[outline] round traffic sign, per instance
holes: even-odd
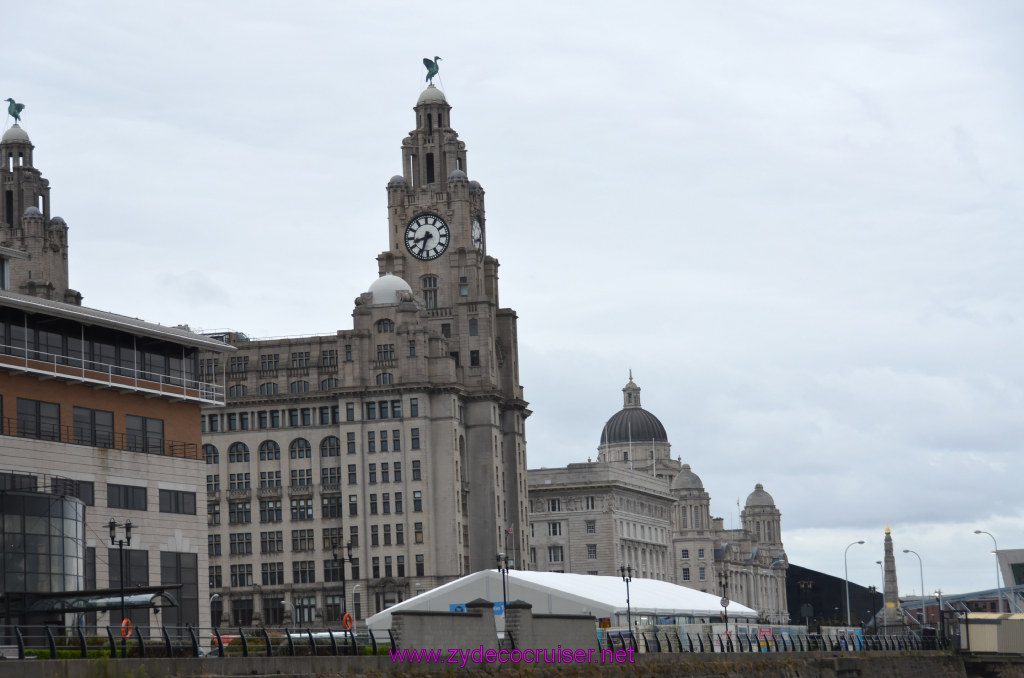
[[[722,597],[724,598],[721,598],[720,602],[723,608],[729,607],[730,601],[727,597]]]

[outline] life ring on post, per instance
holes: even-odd
[[[133,631],[133,627],[132,623],[130,619],[126,617],[122,620],[121,629],[122,637],[125,638],[131,637]]]
[[[352,629],[353,625],[353,619],[350,613],[345,613],[342,619],[342,628],[347,631]]]

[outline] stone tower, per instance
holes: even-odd
[[[884,549],[884,608],[882,618],[882,624],[886,627],[902,626],[905,624],[899,598],[896,569],[891,531],[888,525],[885,530]]]
[[[387,249],[378,256],[379,275],[393,274],[405,280],[426,312],[428,329],[444,344],[440,352],[455,365],[455,380],[436,379],[430,387],[452,393],[459,399],[464,433],[434,444],[455,447],[462,495],[458,498],[469,526],[465,535],[471,548],[466,573],[494,566],[496,551],[505,551],[522,561],[528,527],[524,422],[529,413],[519,381],[516,312],[499,306],[497,260],[486,253],[488,227],[482,186],[469,178],[465,145],[451,126],[450,107],[442,91],[430,84],[420,95],[414,109],[416,126],[402,142],[402,174],[394,176],[387,185],[388,205]]]
[[[79,305],[82,299],[81,293],[68,288],[68,226],[61,217],[50,217],[49,183],[33,165],[33,146],[27,134],[17,123],[0,137],[0,185],[2,192],[0,207],[0,289],[9,290],[23,294]]]

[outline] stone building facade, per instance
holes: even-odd
[[[640,389],[631,376],[623,391],[623,408],[612,416],[602,429],[597,462],[575,463],[562,468],[528,470],[531,542],[527,566],[532,569],[615,576],[627,565],[635,577],[658,579],[727,597],[759,611],[764,620],[779,623],[787,621],[785,575],[788,566],[781,535],[781,512],[759,482],[750,494],[740,515],[740,529],[724,529],[723,520],[710,514],[710,496],[689,464],[671,458],[669,438],[660,420],[641,406]]]
[[[415,128],[401,143],[402,172],[388,181],[386,248],[377,258],[378,278],[355,300],[351,327],[331,335],[255,341],[234,332],[220,336],[238,350],[226,364],[211,354],[200,362],[205,375],[227,384],[227,407],[203,411],[209,513],[210,584],[217,596],[214,617],[229,624],[333,624],[348,610],[358,621],[421,591],[494,564],[497,550],[523,551],[527,526],[524,422],[529,414],[519,381],[516,312],[498,305],[498,261],[487,253],[487,222],[482,187],[469,179],[465,145],[451,126],[450,107],[441,91],[430,85],[414,106]]]

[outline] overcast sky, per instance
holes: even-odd
[[[71,227],[71,282],[89,306],[198,329],[234,328],[255,337],[333,332],[351,327],[353,300],[376,278],[376,254],[388,248],[385,184],[401,170],[400,141],[414,126],[412,107],[424,85],[423,57],[442,55],[440,80],[468,154],[468,174],[487,190],[488,252],[501,261],[501,303],[518,311],[522,384],[533,411],[527,426],[529,466],[556,466],[595,457],[602,424],[620,408],[629,369],[642,389],[643,406],[662,419],[677,455],[700,475],[725,526],[737,525],[737,507],[760,481],[778,502],[790,562],[843,576],[845,545],[864,538],[848,552],[851,581],[877,586],[885,525],[894,529],[901,594],[920,594],[918,563],[903,547],[922,555],[926,590],[967,591],[996,585],[988,529],[1004,548],[1024,548],[1020,471],[1024,432],[1022,157],[1024,6],[1017,2],[516,2],[21,2],[0,2],[4,39],[1,95],[26,103],[22,124],[36,146],[35,162],[52,184],[51,207]]]

